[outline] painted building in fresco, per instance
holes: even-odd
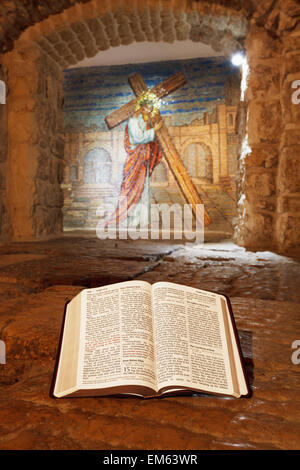
[[[236,198],[235,177],[237,169],[238,149],[238,137],[236,133],[236,118],[239,99],[239,78],[236,73],[223,58],[213,58],[113,67],[97,67],[67,71],[65,83],[65,169],[62,187],[64,192],[64,225],[66,230],[79,229],[95,229],[99,220],[96,210],[108,200],[116,199],[119,194],[126,155],[124,148],[124,123],[112,130],[108,130],[104,117],[134,97],[128,82],[128,76],[139,71],[150,88],[179,70],[183,71],[187,78],[187,84],[164,101],[161,108],[161,115],[172,139],[212,219],[212,223],[209,229],[230,234],[232,230],[232,222],[236,209]],[[170,169],[164,159],[156,167],[151,178],[151,200],[156,203],[185,203]]]

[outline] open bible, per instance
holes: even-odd
[[[199,392],[226,395],[237,397],[248,395],[249,389],[243,366],[240,346],[229,302],[225,296],[186,286],[165,282],[158,282],[152,285],[143,281],[129,281],[98,288],[85,289],[67,304],[62,331],[60,347],[51,393],[54,398],[67,397],[79,397],[126,394],[149,397],[191,392],[195,393]]]

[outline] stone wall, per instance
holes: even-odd
[[[239,219],[236,231],[236,239],[238,243],[251,249],[267,249],[291,255],[299,254],[300,222],[300,147],[299,143],[300,133],[300,104],[293,103],[292,95],[295,90],[291,86],[296,80],[300,80],[300,28],[299,24],[292,32],[284,33],[279,37],[269,34],[264,28],[252,25],[245,44],[250,71],[246,96],[247,121],[244,125],[244,147],[241,151],[240,167],[239,206]]]
[[[60,187],[63,171],[63,143],[60,137],[62,121],[61,109],[63,104],[62,83],[62,77],[60,69],[34,45],[32,44],[17,48],[4,56],[3,61],[7,70],[7,78],[10,90],[7,101],[8,125],[9,132],[8,141],[8,157],[6,191],[8,203],[8,210],[12,226],[12,236],[14,240],[35,238],[56,233],[62,229],[62,218],[61,209],[63,201]]]
[[[246,119],[242,141],[240,164],[239,213],[239,223],[237,229],[237,241],[248,248],[259,249],[265,247],[272,249],[276,244],[274,237],[274,229],[276,213],[276,183],[281,126],[280,83],[280,71],[281,45],[279,40],[271,38],[263,28],[253,26],[246,40],[247,59],[249,67],[248,86],[246,93]]]
[[[64,142],[61,136],[61,132],[63,125],[62,106],[63,108],[63,95],[62,86],[63,78],[60,69],[45,55],[41,54],[38,62],[39,78],[39,87],[37,99],[37,114],[39,126],[39,134],[40,136],[37,147],[38,159],[38,167],[35,182],[35,191],[36,203],[34,207],[33,217],[34,231],[34,236],[57,234],[62,230],[62,214],[63,196],[59,185],[62,183],[64,166],[63,162],[64,150]]]
[[[300,24],[294,31],[283,38],[283,46],[280,71],[281,95],[282,117],[282,132],[280,138],[280,156],[278,168],[277,189],[278,200],[277,211],[276,235],[278,242],[278,247],[281,252],[289,254],[293,254],[299,248],[300,222],[300,99],[300,94],[297,93],[298,99],[292,99],[293,94],[297,91],[292,86],[298,80],[297,88],[300,89]]]

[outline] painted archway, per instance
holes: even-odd
[[[189,173],[192,178],[203,178],[211,182],[213,178],[213,166],[212,153],[210,148],[205,144],[201,142],[193,142],[188,145],[185,149],[183,157],[184,162],[187,169]]]
[[[84,169],[83,184],[95,184],[100,185],[107,184],[111,183],[112,173],[112,162],[111,157],[108,151],[103,148],[97,147],[93,149],[88,151],[84,158]]]

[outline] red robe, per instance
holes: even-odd
[[[147,174],[147,164],[149,160],[149,177],[150,177],[155,167],[161,158],[161,151],[156,140],[153,142],[145,144],[139,144],[132,149],[130,145],[128,131],[128,123],[125,129],[124,146],[127,153],[127,157],[123,171],[123,179],[120,192],[118,205],[116,211],[106,223],[105,227],[114,224],[115,226],[127,218],[130,212],[138,202],[142,194]]]

